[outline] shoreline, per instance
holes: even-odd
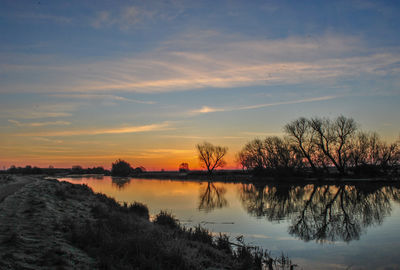
[[[239,245],[232,243],[226,235],[213,236],[212,233],[201,227],[189,228],[182,227],[172,214],[160,212],[153,221],[149,220],[149,209],[141,203],[121,204],[101,193],[95,193],[86,185],[73,184],[55,179],[46,179],[42,176],[0,176],[0,190],[6,190],[0,203],[0,269],[156,269],[244,269],[261,269],[262,262],[273,263],[274,259],[261,254],[257,250],[243,243]]]
[[[400,177],[394,178],[395,177],[388,178],[382,177],[366,178],[368,177],[358,178],[349,178],[327,177],[320,178],[314,177],[257,177],[246,174],[237,175],[231,174],[220,174],[212,175],[211,179],[208,175],[202,174],[165,173],[159,172],[155,173],[151,172],[131,175],[125,177],[106,175],[100,175],[103,176],[109,176],[115,178],[151,179],[163,180],[192,181],[197,182],[199,181],[233,183],[252,184],[280,184],[278,183],[287,184],[361,184],[366,183],[380,184],[378,183],[387,184],[400,184]],[[51,177],[57,178],[64,177],[72,177],[70,178],[86,176],[101,176],[98,174],[70,174],[72,175],[52,176],[48,176]]]

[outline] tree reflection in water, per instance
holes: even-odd
[[[112,185],[117,187],[117,188],[121,190],[124,189],[125,186],[130,183],[131,179],[129,178],[113,177],[112,178]]]
[[[384,218],[391,214],[391,199],[400,203],[400,191],[397,187],[369,185],[356,186],[352,185],[299,185],[295,186],[283,185],[263,185],[243,184],[239,192],[241,201],[248,212],[257,217],[264,217],[271,221],[290,220],[290,224],[288,230],[290,234],[296,236],[305,241],[313,240],[320,242],[341,240],[347,242],[358,239],[368,226],[381,224]]]
[[[198,209],[207,212],[209,212],[216,208],[222,208],[228,205],[228,203],[224,196],[227,190],[223,187],[218,186],[214,185],[215,184],[211,182],[207,182],[207,186],[205,186],[201,187],[199,199],[199,204]]]

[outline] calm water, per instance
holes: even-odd
[[[217,183],[163,180],[136,179],[124,180],[107,177],[86,177],[81,178],[65,178],[59,179],[75,183],[85,183],[96,192],[101,192],[110,196],[121,202],[129,202],[138,201],[147,204],[152,215],[156,214],[161,210],[171,210],[184,225],[191,226],[201,224],[214,232],[224,232],[234,236],[244,235],[246,242],[261,246],[271,251],[272,255],[280,255],[282,251],[298,264],[304,269],[400,269],[400,189],[396,187],[370,185],[366,186],[302,185],[293,186],[281,185],[259,185],[232,183]]]

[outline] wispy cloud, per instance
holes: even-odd
[[[146,6],[146,2],[136,5],[131,5],[112,10],[104,10],[97,12],[90,22],[91,26],[98,29],[101,28],[117,27],[121,30],[125,31],[135,27],[141,26],[143,24],[156,21],[154,20],[168,21],[173,19],[183,12],[184,7],[175,1],[161,1],[159,2],[151,2],[150,6]]]
[[[156,153],[170,153],[177,154],[188,153],[193,152],[193,150],[177,149],[159,148],[161,149],[150,149],[146,150],[147,152]]]
[[[204,106],[200,109],[194,110],[191,112],[194,114],[202,114],[215,112],[226,111],[226,109],[222,108],[213,108],[208,106]]]
[[[61,140],[56,140],[48,138],[40,137],[33,137],[33,140],[42,142],[51,143],[60,144],[64,142]]]
[[[247,110],[257,109],[262,108],[283,105],[297,104],[313,102],[330,100],[333,99],[339,98],[342,96],[323,96],[321,97],[317,97],[305,99],[286,101],[270,103],[266,103],[253,105],[243,106],[229,107],[217,108],[213,108],[206,106],[204,106],[200,109],[196,109],[189,112],[189,115],[205,114],[209,113],[218,112],[226,112],[230,111]]]
[[[59,15],[55,15],[39,13],[24,13],[26,14],[21,14],[15,15],[18,17],[22,19],[45,21],[50,21],[61,24],[69,24],[72,22],[72,18],[64,16]]]
[[[98,100],[105,100],[122,101],[135,103],[144,104],[154,104],[157,102],[151,101],[146,101],[135,99],[128,98],[116,95],[104,94],[78,94],[73,93],[69,94],[52,94],[48,95],[51,96],[61,98],[76,99],[83,100],[81,99]]]
[[[72,123],[65,121],[57,121],[39,122],[31,122],[25,123],[27,122],[22,122],[15,120],[10,119],[7,121],[19,127],[41,127],[53,125],[69,125]]]
[[[147,10],[137,6],[129,6],[121,9],[115,12],[109,11],[102,11],[98,12],[91,22],[91,26],[95,28],[101,28],[105,27],[118,26],[122,30],[128,30],[129,28],[147,20],[152,19],[156,12]]]
[[[196,141],[202,140],[221,139],[234,140],[247,138],[248,137],[240,136],[204,136],[186,135],[162,135],[163,138],[176,138],[190,140],[198,140]]]
[[[249,136],[263,137],[270,136],[282,136],[283,132],[242,132],[242,134]]]
[[[69,130],[49,132],[25,133],[17,134],[20,136],[29,136],[52,137],[76,136],[93,135],[99,135],[114,134],[137,133],[155,131],[169,130],[173,128],[170,123],[166,122],[158,124],[153,124],[138,126],[133,126],[121,127],[105,129],[98,129],[76,130]]]
[[[248,37],[228,35],[214,31],[202,31],[191,34],[175,36],[153,50],[133,55],[127,55],[118,59],[88,63],[78,63],[69,66],[55,67],[51,70],[59,77],[57,86],[44,78],[40,85],[33,83],[22,85],[15,83],[3,91],[21,91],[25,90],[43,92],[76,92],[90,94],[101,92],[121,91],[147,93],[178,91],[206,88],[226,88],[261,85],[263,86],[314,83],[325,83],[334,84],[337,80],[350,79],[361,76],[375,77],[394,76],[399,73],[400,54],[395,50],[380,51],[368,48],[360,38],[329,34],[312,37],[290,37],[283,39],[269,39],[255,40]],[[13,70],[6,65],[5,70]],[[19,72],[30,72],[30,70],[23,70]]]
[[[51,103],[43,98],[43,101],[30,104],[26,104],[21,106],[15,106],[15,104],[3,103],[0,107],[0,117],[2,118],[11,119],[15,118],[19,119],[31,119],[60,118],[72,116],[80,107],[86,105],[83,101],[65,102],[53,102]],[[60,125],[68,123],[65,121],[42,121],[43,122],[48,123],[44,125],[50,125],[51,123]]]
[[[388,75],[394,78],[393,85],[397,82],[396,76],[400,73],[398,66],[400,55],[396,49],[389,49],[385,51],[368,48],[360,38],[329,34],[312,37],[290,37],[282,39],[249,39],[249,37],[228,35],[214,31],[199,31],[192,34],[180,35],[172,37],[157,48],[145,52],[129,55],[112,60],[80,63],[64,66],[57,66],[58,60],[53,67],[47,65],[39,67],[33,64],[25,70],[22,65],[14,65],[22,75],[42,68],[53,74],[57,79],[57,84],[43,77],[40,83],[26,81],[22,84],[16,82],[6,87],[1,87],[1,91],[27,91],[59,93],[73,92],[83,94],[119,92],[153,93],[179,91],[206,88],[226,88],[261,85],[262,86],[319,83],[317,84],[334,85],[338,81],[358,79],[363,76],[370,78],[383,78]],[[14,68],[6,64],[0,64],[10,73]]]

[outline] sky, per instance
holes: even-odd
[[[226,168],[238,168],[234,155],[251,139],[283,135],[284,124],[300,117],[335,117],[341,115],[354,118],[362,130],[378,132],[384,140],[391,142],[400,137],[400,1],[330,1],[112,1],[13,1],[1,0],[0,5],[0,168],[12,166],[69,167],[80,164],[84,167],[103,166],[108,169],[117,158],[125,159],[135,167],[143,166],[149,170],[176,170],[181,162],[188,162],[191,169],[200,168],[195,148],[196,144],[206,141],[229,148]]]

